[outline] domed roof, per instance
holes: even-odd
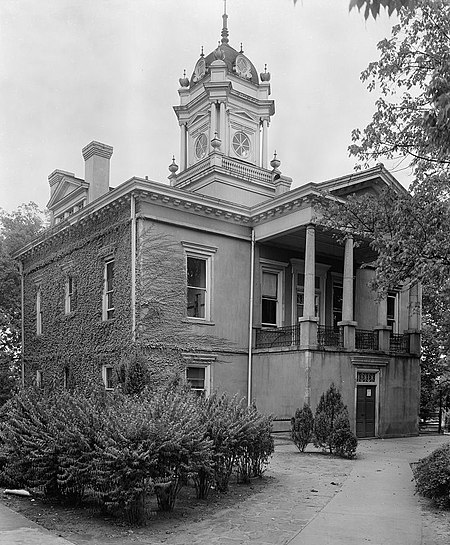
[[[239,52],[229,45],[227,22],[228,15],[224,12],[223,17],[222,39],[217,48],[205,57],[202,50],[201,56],[197,62],[190,80],[191,87],[206,76],[209,73],[211,64],[216,60],[223,60],[227,67],[228,72],[251,82],[256,85],[259,83],[258,74],[252,62],[243,54],[242,47]]]

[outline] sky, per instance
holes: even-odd
[[[206,55],[217,46],[222,26],[223,0],[0,0],[0,207],[10,212],[24,202],[34,201],[43,209],[49,200],[48,175],[56,169],[66,170],[84,179],[84,163],[80,150],[93,139],[113,146],[110,185],[114,187],[136,175],[167,184],[168,168],[174,154],[179,165],[179,126],[172,107],[179,104],[178,81],[185,71],[190,77],[203,45]],[[356,162],[348,154],[352,128],[365,128],[373,113],[376,95],[368,92],[360,79],[360,73],[370,62],[378,59],[376,44],[390,34],[390,27],[397,21],[383,13],[377,20],[366,21],[358,11],[348,12],[348,0],[289,0],[227,0],[230,45],[238,50],[242,41],[244,53],[261,73],[266,63],[271,76],[271,99],[275,100],[275,113],[269,129],[269,158],[276,149],[283,174],[293,178],[293,188],[311,181],[319,182],[351,173]],[[408,184],[406,171],[393,172],[403,184]]]

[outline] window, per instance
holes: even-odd
[[[43,374],[42,370],[37,370],[36,373],[36,386],[39,388],[43,388]]]
[[[206,301],[207,293],[206,278],[207,260],[202,258],[188,257],[187,258],[187,313],[188,317],[201,318],[206,318]]]
[[[236,132],[232,140],[233,148],[236,154],[237,155],[242,158],[248,158],[250,154],[250,139],[244,132],[240,131]]]
[[[208,143],[206,135],[202,133],[198,137],[195,144],[195,153],[197,158],[200,159],[204,158],[206,156],[207,152]]]
[[[342,321],[342,315],[343,293],[343,284],[341,279],[333,279],[332,290],[333,288],[332,298],[333,326],[336,330],[337,326],[338,328],[337,324]]]
[[[42,320],[43,316],[42,309],[42,298],[41,289],[39,288],[37,292],[36,299],[36,333],[37,335],[41,335],[43,331]]]
[[[113,366],[109,365],[103,365],[102,368],[102,377],[104,385],[106,390],[112,390],[114,389],[113,378]]]
[[[114,259],[109,259],[111,260],[106,261],[104,267],[104,285],[103,308],[103,320],[109,320],[114,318]]]
[[[398,333],[398,292],[394,291],[389,291],[387,297],[387,325],[392,327],[392,333]]]
[[[199,245],[194,243],[182,242],[186,252],[186,275],[187,295],[186,310],[188,319],[210,321],[211,317],[212,281],[213,258],[216,248]]]
[[[262,325],[272,325],[276,326],[278,322],[277,318],[278,312],[279,280],[279,273],[275,272],[263,271],[262,276]]]
[[[69,389],[69,369],[68,367],[64,367],[63,372],[63,387],[65,390]]]
[[[66,281],[65,302],[65,314],[69,314],[75,310],[75,280],[73,277],[69,276]]]
[[[261,324],[264,326],[278,327],[282,325],[283,299],[282,300],[284,271],[284,264],[269,260],[261,259]]]
[[[186,378],[191,387],[191,390],[195,391],[199,396],[205,396],[209,395],[210,387],[210,366],[188,366],[186,369]]]

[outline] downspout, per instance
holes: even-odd
[[[252,353],[253,331],[253,310],[254,288],[254,266],[255,244],[255,233],[252,227],[251,236],[251,260],[250,277],[249,318],[249,327],[248,350],[248,382],[247,401],[249,407],[252,402]]]
[[[137,233],[136,210],[136,203],[135,196],[132,192],[130,201],[131,213],[131,308],[132,342],[136,341],[136,241]]]
[[[25,365],[24,356],[25,338],[24,315],[24,282],[23,263],[21,260],[19,263],[19,269],[21,280],[21,384],[23,389],[25,385]]]

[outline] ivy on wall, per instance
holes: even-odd
[[[116,362],[119,355],[131,346],[131,272],[129,207],[125,203],[121,208],[103,212],[102,216],[90,219],[85,223],[72,225],[61,238],[51,241],[25,261],[25,306],[24,310],[25,324],[25,367],[27,384],[35,380],[37,368],[42,370],[44,385],[61,386],[64,379],[64,367],[69,371],[69,383],[82,384],[95,377],[100,379],[101,365]],[[115,318],[104,322],[102,316],[104,273],[104,263],[106,257],[114,257],[114,296]],[[68,276],[74,278],[76,307],[70,314],[65,314],[65,290]],[[39,287],[41,291],[42,335],[36,335],[36,295]]]

